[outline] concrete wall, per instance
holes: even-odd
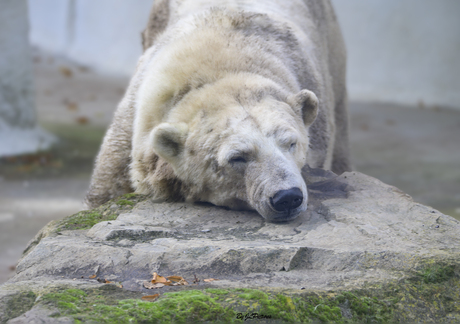
[[[105,73],[113,74],[132,75],[137,61],[142,51],[141,40],[141,32],[145,27],[153,0],[29,0],[31,30],[30,39],[32,44],[48,52],[65,56],[82,64],[87,65]]]
[[[342,27],[348,50],[348,80],[350,99],[358,100],[391,102],[414,105],[422,102],[426,105],[442,105],[460,108],[460,32],[460,0],[333,0]],[[134,69],[136,61],[141,52],[140,33],[145,26],[152,0],[29,0],[32,43],[50,52],[65,55],[79,62],[96,68],[106,73],[130,75]]]
[[[28,38],[27,0],[0,0],[0,157],[34,152],[41,149],[46,149],[53,142],[54,138],[36,126],[36,119],[34,101],[34,91],[30,48]]]
[[[442,105],[460,108],[460,0],[333,0],[346,42],[348,51],[348,82],[350,99],[373,100],[407,104],[424,103],[428,105]]]

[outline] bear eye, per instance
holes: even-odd
[[[238,156],[231,158],[229,161],[230,164],[239,163],[245,163],[247,162],[245,158],[241,156]]]
[[[295,148],[297,143],[295,142],[294,142],[290,144],[290,150],[296,149]]]

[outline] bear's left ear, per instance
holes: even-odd
[[[288,99],[288,103],[292,106],[295,111],[300,114],[306,126],[310,126],[314,121],[317,115],[318,111],[318,99],[315,94],[311,91],[305,89],[294,95],[291,95]]]
[[[188,132],[188,128],[187,124],[183,123],[162,123],[156,127],[151,131],[150,138],[150,143],[152,144],[154,152],[167,161],[173,164],[183,151]]]

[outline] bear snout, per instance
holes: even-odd
[[[275,194],[270,200],[271,205],[276,211],[285,213],[290,214],[291,210],[295,209],[301,205],[303,201],[303,196],[302,192],[300,188],[295,187],[285,190],[281,190],[275,193]]]

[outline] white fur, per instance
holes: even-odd
[[[128,90],[127,95],[132,125],[129,181],[132,188],[137,192],[167,199],[184,199],[188,201],[204,201],[236,209],[256,209],[263,217],[274,221],[291,219],[307,208],[307,190],[301,175],[301,169],[305,164],[328,169],[338,161],[346,167],[348,162],[342,143],[346,143],[346,120],[336,133],[337,114],[346,119],[343,63],[343,50],[334,15],[328,1],[270,0],[260,2],[248,1],[158,0],[151,17],[158,17],[159,12],[169,14],[161,19],[166,24],[144,32],[144,44],[150,44],[149,35],[156,40],[141,58],[134,80],[140,80]],[[300,188],[304,199],[300,206],[288,214],[276,211],[270,202],[276,193],[290,188]],[[106,185],[108,193],[101,193],[100,176],[90,196],[114,195],[116,190]],[[98,157],[95,174],[100,174],[106,159],[110,159],[110,152]],[[112,126],[109,139],[104,142],[106,147],[111,145],[111,137],[120,136]],[[334,142],[338,139],[342,146],[336,150]],[[150,21],[148,26],[155,26],[155,21]],[[339,154],[345,154],[341,163]]]

